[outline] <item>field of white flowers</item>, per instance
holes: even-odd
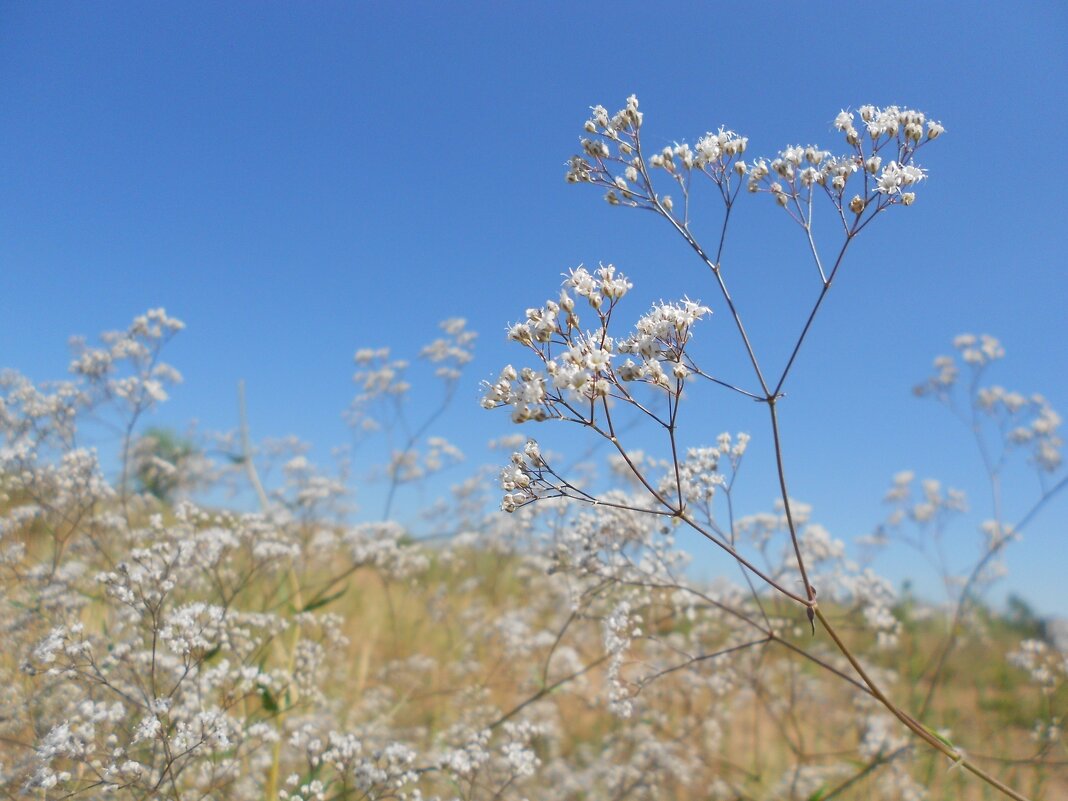
[[[725,129],[650,153],[642,145],[643,116],[633,95],[615,114],[595,105],[566,177],[580,190],[593,185],[621,213],[650,212],[694,252],[694,281],[710,305],[683,298],[642,310],[627,307],[630,280],[612,265],[570,270],[553,300],[515,297],[516,309],[537,300],[509,330],[516,356],[482,392],[487,414],[509,414],[524,430],[501,443],[512,455],[496,477],[477,472],[425,513],[419,538],[399,521],[393,498],[399,487],[424,480],[459,457],[438,417],[399,423],[409,386],[404,362],[386,348],[356,352],[358,396],[346,415],[357,431],[394,425],[384,520],[352,523],[343,476],[320,474],[292,443],[257,443],[247,426],[207,443],[145,425],[182,375],[163,359],[184,323],[157,308],[93,343],[76,340],[68,379],[40,384],[11,371],[0,376],[0,625],[0,794],[7,798],[274,799],[606,800],[645,799],[1054,799],[1068,797],[1068,658],[1034,617],[994,613],[983,593],[1001,573],[1001,556],[1065,486],[1058,415],[1045,398],[1001,388],[989,376],[1004,350],[993,336],[960,335],[916,390],[974,433],[993,499],[976,560],[963,571],[946,558],[944,532],[966,503],[962,493],[903,472],[890,481],[888,521],[865,546],[874,552],[891,540],[913,544],[939,567],[948,602],[936,606],[902,593],[814,520],[813,510],[789,495],[788,439],[777,415],[796,363],[858,236],[885,214],[908,214],[929,173],[921,162],[945,130],[921,111],[867,106],[838,114],[836,150],[793,145],[771,158],[750,155],[746,136]],[[792,348],[785,364],[772,365],[752,346],[723,255],[732,208],[741,202],[776,203],[796,230],[814,285],[806,324],[783,334]],[[766,407],[765,430],[682,439],[680,422],[690,406],[713,396]],[[434,367],[447,406],[467,376],[476,335],[454,318],[419,356]],[[759,446],[773,453],[781,496],[768,510],[737,509],[732,492],[748,451]],[[746,354],[752,372],[737,384],[699,362],[694,346],[713,311]],[[570,460],[537,444],[539,426],[570,426],[576,451],[600,441],[611,451],[597,475],[561,466]],[[1010,460],[1027,463],[1038,479],[1019,519],[1003,513],[1001,471]],[[722,221],[718,241],[699,242],[691,227],[691,194],[703,182]],[[734,578],[696,581],[680,533],[693,533]],[[121,448],[107,456],[83,445],[83,429],[104,419],[118,426]],[[662,438],[659,456],[630,445],[622,413],[641,416]],[[225,507],[227,487],[253,493],[256,512]],[[816,216],[839,238],[828,251],[812,235]]]

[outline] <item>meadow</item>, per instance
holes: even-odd
[[[184,323],[157,308],[92,343],[76,339],[68,379],[40,384],[11,371],[0,378],[0,580],[4,645],[0,660],[0,790],[5,797],[173,799],[770,799],[1055,799],[1068,796],[1068,753],[1062,731],[1068,700],[1068,659],[1023,601],[1005,611],[983,601],[1000,574],[1002,556],[1066,485],[1057,414],[1046,397],[1009,391],[988,380],[988,369],[1006,355],[993,336],[961,334],[916,391],[974,430],[995,503],[973,562],[962,571],[945,559],[945,529],[967,505],[960,492],[901,472],[889,482],[887,523],[863,545],[874,553],[891,541],[912,543],[941,567],[946,597],[936,602],[897,588],[790,495],[778,416],[790,375],[855,239],[882,214],[906,213],[929,176],[917,159],[945,130],[918,110],[864,106],[834,119],[843,154],[792,145],[770,159],[747,154],[747,138],[726,129],[649,153],[641,145],[643,115],[634,96],[615,114],[595,105],[566,178],[583,189],[593,184],[619,212],[650,212],[685,241],[753,370],[743,385],[703,368],[696,342],[713,309],[687,298],[657,304],[631,324],[628,277],[611,265],[570,269],[557,296],[532,307],[508,331],[518,356],[482,389],[486,413],[508,414],[524,431],[496,444],[512,454],[495,477],[478,471],[422,512],[418,528],[395,508],[395,490],[427,480],[459,460],[459,450],[435,428],[440,413],[412,423],[399,413],[410,391],[406,360],[382,348],[355,352],[357,397],[347,416],[356,431],[392,435],[383,519],[353,519],[344,475],[320,472],[295,443],[256,443],[243,415],[237,430],[207,443],[145,424],[182,377],[163,357]],[[733,207],[749,197],[782,208],[811,267],[815,301],[785,365],[773,373],[753,346],[730,292],[730,265],[721,258]],[[680,419],[709,391],[740,396],[767,409],[767,429],[752,433],[706,432],[701,442],[682,442]],[[472,358],[476,335],[454,318],[420,354],[451,402]],[[781,495],[770,510],[735,509],[735,479],[753,447],[772,449]],[[572,426],[576,439],[608,443],[594,469],[579,469],[535,440],[539,425]],[[1002,470],[1013,459],[1039,477],[1021,518],[1001,514]],[[723,222],[718,243],[700,243],[690,226],[691,195],[699,181],[709,186]],[[715,581],[696,581],[678,538],[686,530],[731,569]],[[624,408],[643,416],[662,439],[660,451],[631,448],[619,418]],[[113,463],[83,443],[85,429],[106,420],[120,434]],[[828,213],[839,239],[827,251],[812,234],[815,213]],[[228,507],[217,498],[230,487],[254,501]]]

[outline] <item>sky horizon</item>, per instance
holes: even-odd
[[[1008,356],[991,370],[991,381],[1027,393],[1042,392],[1061,413],[1068,408],[1065,299],[1068,294],[1060,240],[1068,205],[1054,172],[1068,111],[1061,75],[1068,73],[1068,11],[1061,3],[1034,3],[1021,10],[948,3],[858,25],[854,5],[829,2],[818,20],[800,3],[755,4],[749,13],[684,3],[655,23],[635,2],[593,18],[564,5],[457,3],[443,19],[418,4],[190,4],[169,8],[108,2],[90,6],[7,3],[0,19],[0,144],[7,155],[0,195],[0,363],[40,380],[65,377],[68,336],[125,327],[133,316],[160,305],[188,325],[166,351],[186,380],[148,424],[236,428],[236,382],[247,383],[251,427],[256,438],[300,435],[322,463],[349,435],[340,416],[354,394],[352,354],[359,348],[389,345],[398,357],[414,358],[446,317],[463,316],[481,336],[442,430],[469,454],[457,480],[477,465],[504,459],[482,445],[514,430],[504,413],[478,409],[479,383],[526,357],[503,337],[507,325],[557,293],[562,273],[579,264],[614,263],[634,280],[620,317],[632,322],[658,298],[698,297],[716,311],[697,331],[711,365],[749,382],[735,333],[706,272],[660,219],[606,205],[598,191],[564,182],[565,162],[576,150],[591,105],[619,109],[632,91],[642,100],[645,142],[661,147],[727,126],[749,137],[749,154],[774,156],[784,145],[811,142],[837,152],[836,113],[866,103],[911,105],[945,124],[946,135],[921,152],[928,175],[912,207],[892,209],[858,239],[797,364],[782,411],[791,494],[814,507],[814,518],[846,541],[868,532],[887,513],[880,501],[895,473],[907,469],[968,491],[974,511],[953,542],[967,552],[988,502],[968,433],[932,401],[915,400],[911,391],[960,332],[999,336]],[[733,217],[723,267],[763,359],[780,366],[817,290],[800,233],[765,196],[745,197]],[[1010,572],[993,597],[1019,591],[1043,613],[1068,615],[1063,579],[1068,501],[1052,501],[1006,558]],[[695,444],[707,444],[722,430],[750,430],[754,452],[743,495],[747,513],[767,510],[775,496],[765,418],[736,398],[703,391],[694,406]],[[696,230],[714,237],[720,210],[704,191]],[[886,572],[899,581],[913,566],[907,554],[889,557]],[[576,432],[529,432],[581,450]],[[356,498],[372,514],[382,490],[360,486]],[[1016,471],[1007,488],[1026,498],[1026,472]],[[412,401],[416,417],[433,407],[429,393]],[[711,571],[733,567],[702,551]]]

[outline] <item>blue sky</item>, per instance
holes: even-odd
[[[748,136],[754,156],[798,142],[839,149],[830,124],[838,110],[866,103],[911,105],[944,122],[949,134],[923,153],[930,176],[915,206],[888,214],[860,238],[800,360],[782,412],[792,489],[838,537],[868,532],[884,512],[879,502],[892,474],[905,467],[970,491],[979,518],[987,506],[968,437],[936,405],[912,400],[909,390],[960,331],[988,332],[1001,337],[1009,356],[991,378],[1013,389],[1043,392],[1061,411],[1068,409],[1063,234],[1068,204],[1059,175],[1068,120],[1068,13],[1062,3],[996,4],[935,3],[867,16],[854,3],[677,4],[655,16],[647,4],[471,3],[406,3],[3,4],[0,21],[0,361],[40,379],[63,376],[67,335],[122,327],[136,314],[160,304],[189,325],[168,352],[187,380],[153,422],[230,430],[235,424],[234,387],[244,377],[256,436],[298,435],[315,443],[320,459],[348,436],[339,415],[352,397],[352,353],[360,346],[386,345],[413,356],[444,317],[465,316],[482,335],[477,356],[440,431],[467,448],[471,465],[490,460],[480,443],[511,430],[506,418],[477,409],[478,382],[521,356],[503,340],[504,325],[556,292],[562,271],[579,263],[614,262],[635,281],[633,318],[659,297],[698,296],[719,311],[706,328],[708,358],[719,370],[746,378],[737,342],[705,272],[659,220],[606,206],[594,190],[564,184],[564,160],[574,152],[590,104],[618,108],[632,91],[642,99],[647,144],[691,140],[723,123]],[[764,197],[746,198],[732,224],[728,277],[764,360],[780,364],[816,290],[799,233]],[[1007,589],[1023,590],[1042,610],[1068,612],[1063,583],[1068,502],[1053,503],[1010,555]],[[765,508],[775,494],[765,419],[734,397],[711,394],[694,403],[695,429],[752,431],[754,454],[744,496],[750,512]],[[954,534],[965,554],[976,536],[971,523]],[[900,578],[913,562],[900,553],[886,567]],[[373,508],[376,489],[360,487],[357,498]],[[711,232],[719,209],[709,201],[704,210]]]

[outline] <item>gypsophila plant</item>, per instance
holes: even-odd
[[[559,297],[533,309],[508,330],[508,337],[531,353],[533,366],[506,366],[496,381],[486,385],[485,408],[509,407],[514,422],[558,420],[582,426],[608,441],[638,484],[637,495],[595,494],[555,469],[532,439],[500,474],[504,510],[512,513],[542,499],[569,498],[613,517],[649,516],[697,531],[739,564],[759,620],[731,605],[732,613],[763,635],[733,648],[764,648],[779,641],[781,624],[772,618],[763,599],[767,589],[803,609],[814,636],[819,627],[846,664],[839,668],[826,656],[821,663],[864,694],[874,717],[858,748],[872,770],[900,754],[910,745],[887,721],[891,720],[960,767],[1016,799],[1025,797],[984,770],[959,747],[923,722],[954,636],[943,645],[929,679],[931,689],[915,717],[890,697],[884,681],[859,659],[855,646],[823,609],[829,601],[862,606],[865,625],[884,649],[897,645],[900,625],[893,612],[893,588],[873,573],[843,564],[843,550],[788,493],[783,442],[777,412],[789,375],[855,238],[878,217],[896,206],[912,206],[927,172],[916,163],[919,153],[945,130],[920,111],[895,106],[842,111],[833,121],[845,151],[837,154],[814,145],[785,147],[775,158],[746,158],[750,139],[722,126],[696,140],[650,152],[642,145],[643,115],[633,94],[615,115],[596,105],[586,123],[581,153],[568,161],[567,182],[599,186],[610,205],[653,212],[681,236],[708,270],[751,365],[755,384],[750,390],[725,381],[700,365],[690,346],[698,322],[713,310],[693,300],[657,304],[628,330],[618,328],[619,307],[631,284],[613,265],[569,271]],[[795,335],[787,362],[773,373],[757,355],[730,291],[723,256],[729,221],[743,187],[750,193],[768,195],[800,229],[819,278],[804,325]],[[705,383],[765,404],[780,493],[774,516],[736,521],[719,463],[730,457],[734,472],[749,439],[736,451],[727,437],[714,448],[683,445],[678,438],[682,401]],[[972,416],[996,418],[1005,446],[1027,446],[1041,474],[1060,467],[1059,419],[1041,396],[1029,398],[994,387],[975,389]],[[610,555],[594,562],[621,570],[637,561],[645,576],[634,585],[675,587],[680,573],[658,563],[659,547],[647,540],[629,562],[624,556],[629,526],[620,523],[597,535],[596,526],[577,550]],[[641,616],[631,619],[632,606],[624,600],[608,619],[605,638],[610,657],[611,702],[623,715],[632,712],[621,688],[621,656],[641,632]],[[633,407],[663,430],[668,458],[658,463],[632,453],[616,430],[622,407]],[[706,249],[691,230],[693,196],[698,183],[708,181],[723,207],[719,242]],[[1017,534],[997,516],[984,526],[988,548],[961,590],[953,632],[975,583],[987,575],[993,557]],[[943,495],[937,482],[924,484],[925,500],[910,507],[912,519],[925,526],[963,506],[958,494]],[[996,339],[963,337],[956,343],[965,362],[978,368],[1002,354]],[[827,208],[839,231],[839,245],[826,255],[813,238],[814,219]],[[959,372],[949,360],[940,360],[938,376],[921,390],[946,400]],[[995,486],[1005,452],[991,453],[980,438],[982,454]],[[754,540],[762,559],[750,559],[739,550],[739,536]],[[912,476],[898,477],[894,499],[905,503]],[[727,521],[711,507],[717,490],[728,499]],[[814,775],[811,789],[823,799],[826,776]],[[799,772],[787,792],[796,794],[798,782],[809,791]],[[919,792],[902,786],[899,798]]]
[[[415,362],[383,346],[356,350],[355,399],[345,414],[355,439],[331,470],[317,466],[311,446],[295,437],[254,439],[242,384],[234,431],[179,436],[149,420],[181,378],[162,358],[183,324],[155,309],[91,346],[77,339],[68,380],[40,384],[12,371],[0,378],[0,798],[200,801],[683,801],[987,798],[997,789],[1014,798],[1060,798],[1068,791],[1068,660],[1052,626],[1000,615],[984,600],[1008,550],[1065,485],[1058,417],[1047,398],[1000,389],[992,376],[1003,349],[994,338],[962,336],[916,393],[941,403],[968,427],[989,480],[989,497],[967,497],[947,483],[899,470],[887,495],[888,512],[857,560],[808,505],[789,495],[777,411],[789,372],[854,239],[877,215],[913,203],[924,174],[914,156],[943,129],[912,110],[863,108],[836,118],[845,154],[791,146],[774,159],[750,159],[747,139],[724,129],[656,153],[643,153],[636,99],[614,117],[596,107],[569,179],[602,186],[613,205],[648,210],[669,222],[709,270],[720,300],[683,298],[632,310],[632,283],[614,264],[568,270],[559,295],[528,311],[508,332],[528,359],[485,386],[483,406],[508,408],[515,423],[561,422],[586,431],[594,446],[580,454],[561,454],[514,430],[489,442],[492,450],[513,454],[505,468],[475,468],[438,493],[463,456],[445,422],[476,341],[463,319],[449,319]],[[728,218],[743,189],[766,195],[797,223],[813,263],[813,305],[782,370],[771,373],[750,344],[721,259]],[[685,412],[709,390],[765,406],[771,435],[731,431],[683,442]],[[916,548],[946,588],[941,606],[898,591],[876,568],[884,548]],[[724,203],[722,238],[711,256],[690,232],[690,202],[703,173]],[[754,377],[731,382],[708,366],[699,345],[725,324],[736,329]],[[774,453],[779,493],[765,509],[743,509],[738,491],[755,448]],[[690,531],[710,542],[731,569],[712,581],[696,580],[684,538]],[[826,260],[811,235],[816,209],[829,210],[841,241]],[[627,442],[634,419],[649,421],[664,445],[641,450]],[[975,513],[979,538],[974,561],[956,538]],[[1033,495],[1019,492],[1019,471],[1038,476]],[[367,503],[367,484],[378,480],[385,496]],[[504,495],[495,499],[488,485],[496,472]]]

